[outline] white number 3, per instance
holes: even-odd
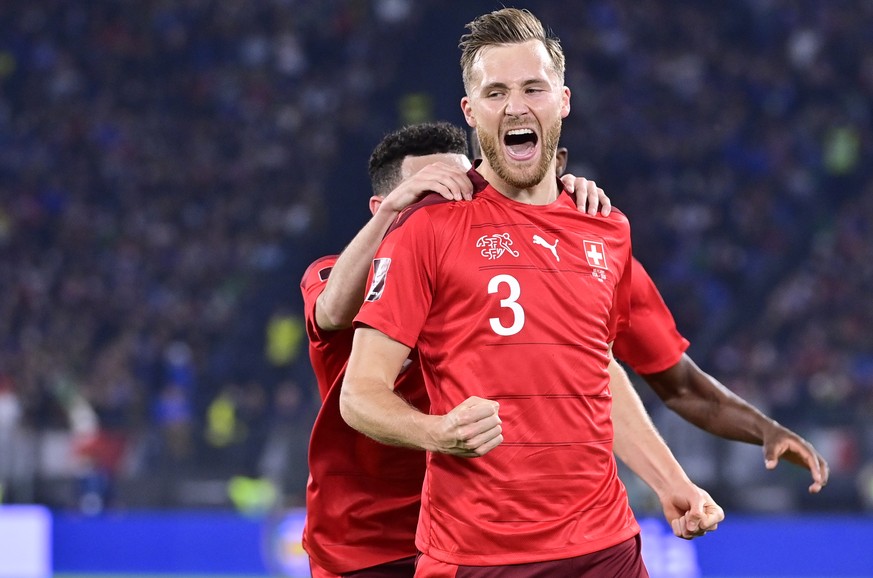
[[[489,318],[490,324],[493,331],[497,334],[503,336],[508,336],[516,334],[522,329],[525,319],[525,313],[523,308],[517,302],[521,292],[520,284],[517,279],[510,275],[505,274],[501,274],[494,277],[489,281],[488,288],[488,293],[491,294],[497,293],[500,285],[504,283],[509,286],[509,296],[500,300],[500,307],[507,308],[511,310],[513,314],[513,323],[508,327],[502,325],[499,318],[495,317]]]

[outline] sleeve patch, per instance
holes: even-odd
[[[379,258],[373,260],[373,275],[370,287],[365,301],[371,302],[380,299],[384,291],[387,274],[391,262],[391,258]]]

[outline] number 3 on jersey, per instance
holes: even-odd
[[[488,287],[488,293],[493,294],[501,292],[500,286],[504,284],[508,285],[509,289],[509,296],[500,300],[500,307],[509,309],[512,313],[513,317],[511,325],[507,327],[502,324],[499,318],[495,317],[489,318],[490,324],[493,331],[497,334],[503,336],[508,336],[516,334],[522,329],[525,321],[525,313],[523,308],[517,301],[521,292],[520,284],[516,278],[510,275],[504,274],[494,276],[489,282]]]

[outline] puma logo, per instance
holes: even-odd
[[[560,262],[560,257],[558,256],[557,249],[558,239],[554,240],[554,244],[550,244],[546,242],[543,238],[538,235],[533,235],[533,243],[549,249],[555,258],[557,262]]]

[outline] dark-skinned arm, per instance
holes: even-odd
[[[828,463],[808,441],[765,415],[749,403],[731,391],[716,379],[700,369],[687,354],[683,354],[678,363],[665,371],[642,376],[669,408],[687,421],[712,434],[724,438],[763,446],[766,469],[774,469],[780,458],[810,470],[813,482],[809,487],[810,493],[817,493],[826,485],[829,475]]]

